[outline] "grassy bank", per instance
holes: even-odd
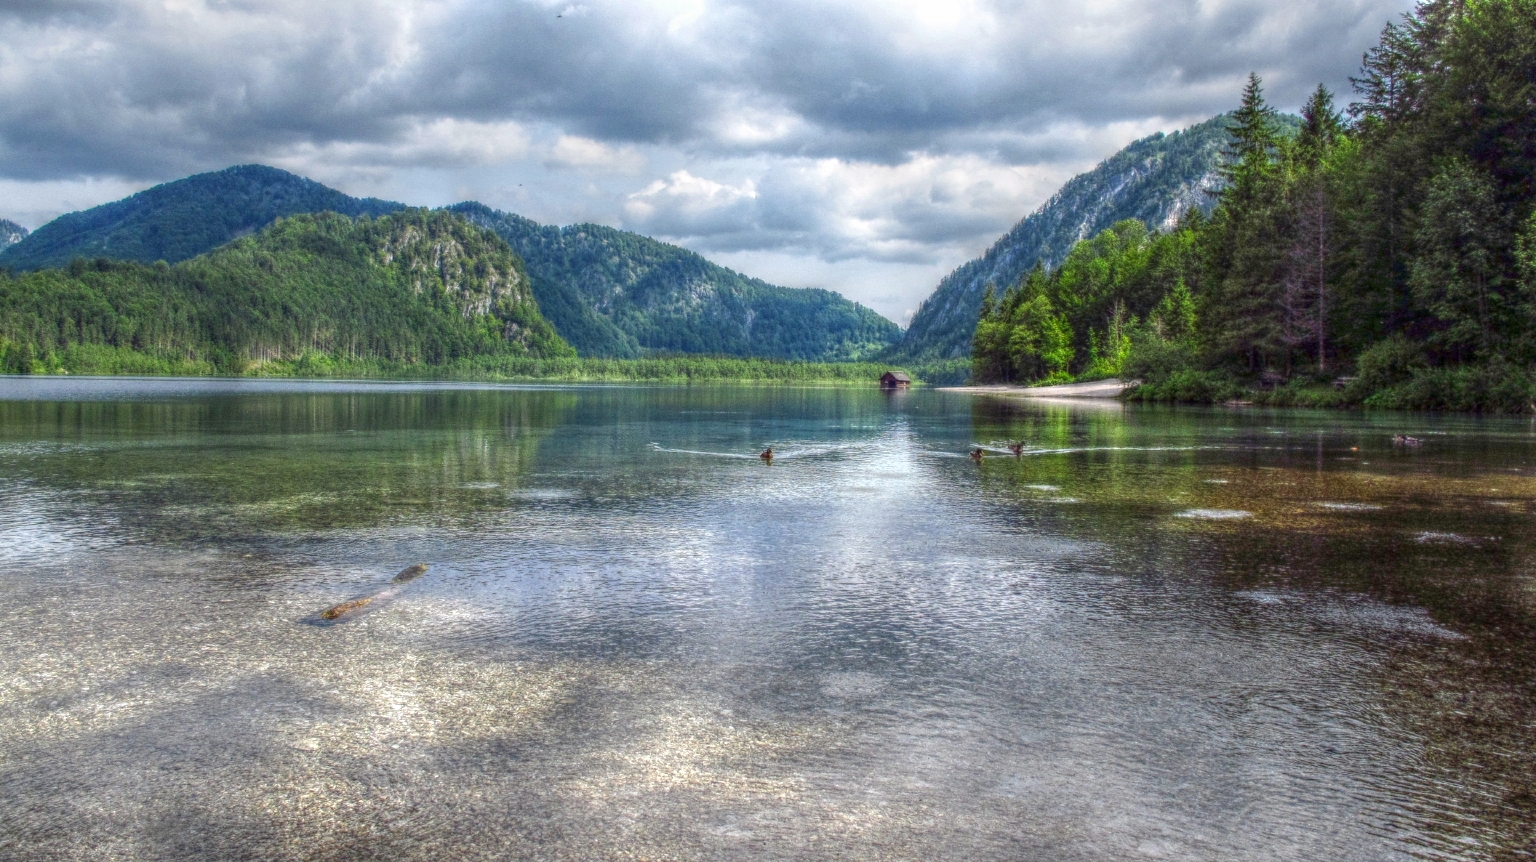
[[[14,346],[0,354],[0,371],[7,373],[98,375],[213,376],[284,378],[389,379],[484,381],[613,382],[689,383],[694,382],[736,382],[778,384],[874,385],[886,370],[918,370],[872,363],[821,363],[752,358],[692,356],[673,356],[638,359],[540,358],[498,356],[464,358],[438,365],[378,360],[353,360],[311,351],[297,358],[256,363],[243,362],[234,357],[218,357],[214,360],[182,358],[102,345],[78,344],[37,357]]]

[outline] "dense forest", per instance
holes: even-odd
[[[173,265],[76,258],[66,267],[10,275],[0,270],[0,372],[21,373],[56,371],[121,372],[242,373],[269,363],[288,363],[318,374],[334,362],[449,363],[475,357],[561,357],[575,354],[538,312],[522,263],[501,238],[448,213],[407,210],[386,217],[354,219],[332,213],[292,216],[205,255]]]
[[[1536,331],[1536,0],[1431,0],[1386,29],[1355,81],[1357,100],[1341,113],[1322,86],[1307,101],[1298,133],[1288,137],[1253,76],[1232,119],[1223,183],[1209,218],[1191,210],[1171,229],[1151,233],[1140,221],[1124,221],[1075,247],[1053,272],[1037,266],[1000,295],[988,292],[973,338],[973,376],[980,381],[1035,381],[1118,375],[1142,380],[1135,398],[1210,402],[1245,398],[1274,404],[1355,404],[1413,409],[1532,410]]]
[[[785,288],[741,275],[682,248],[630,232],[592,224],[550,227],[470,201],[447,208],[503,236],[528,264],[542,310],[583,356],[632,357],[657,353],[712,354],[815,361],[854,361],[873,357],[901,337],[900,328],[873,311],[828,290]]]

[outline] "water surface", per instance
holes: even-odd
[[[957,393],[788,388],[516,387],[281,382],[0,379],[0,857],[8,859],[1348,859],[1528,859],[1533,847],[1536,702],[1532,521],[1536,518],[1536,435],[1529,420],[1018,403]],[[318,610],[383,589],[398,570],[422,560],[431,571],[334,625],[315,625]],[[1426,439],[1418,450],[1392,447],[1397,431]]]

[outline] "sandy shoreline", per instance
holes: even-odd
[[[1116,379],[1107,379],[1090,382],[1047,386],[989,385],[979,386],[941,387],[942,391],[966,392],[980,394],[991,394],[1030,398],[1076,398],[1115,399],[1134,384]]]

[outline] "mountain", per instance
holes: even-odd
[[[0,251],[3,251],[26,238],[29,233],[26,228],[8,220],[0,219]]]
[[[900,338],[899,327],[876,313],[829,290],[785,288],[740,275],[687,250],[626,231],[597,225],[547,226],[470,201],[447,209],[495,231],[522,256],[533,276],[534,291],[545,314],[582,355],[625,357],[648,352],[704,353],[822,361],[856,360],[872,357]]]
[[[352,359],[435,364],[473,355],[568,356],[574,353],[537,311],[526,270],[500,237],[443,211],[407,210],[376,219],[354,219],[330,213],[291,216],[205,255],[173,265],[76,258],[67,267],[0,276],[0,349],[6,370],[21,370],[23,360],[82,350],[114,350],[174,361],[205,361],[227,371],[270,360],[294,359],[316,352]]]
[[[872,357],[900,338],[900,328],[871,311],[829,291],[788,289],[739,275],[686,250],[631,233],[594,225],[549,227],[471,202],[448,209],[500,234],[525,259],[534,295],[548,321],[585,356],[635,357],[648,352],[704,353],[831,361]],[[327,211],[350,216],[379,216],[404,209],[402,204],[374,199],[358,199],[273,167],[246,165],[166,183],[113,203],[59,217],[0,253],[0,266],[22,271],[64,266],[75,258],[177,263],[210,251],[286,216]]]
[[[64,265],[76,257],[174,263],[194,257],[261,228],[284,216],[328,211],[350,216],[379,216],[405,208],[403,204],[370,198],[356,199],[311,180],[278,169],[260,165],[242,165],[158,185],[124,199],[57,218],[0,252],[0,265],[25,270]]]
[[[999,293],[1016,282],[1040,260],[1048,269],[1060,264],[1073,245],[1125,219],[1139,219],[1153,230],[1171,228],[1185,212],[1197,208],[1208,213],[1215,201],[1210,193],[1221,185],[1219,171],[1229,139],[1228,116],[1222,115],[1174,134],[1159,133],[1134,142],[1087,173],[1076,176],[1043,205],[1004,235],[980,258],[968,262],[944,278],[915,315],[901,342],[889,354],[894,358],[907,360],[960,358],[968,355],[986,285],[993,284]],[[1285,116],[1282,123],[1292,131],[1298,120]]]

